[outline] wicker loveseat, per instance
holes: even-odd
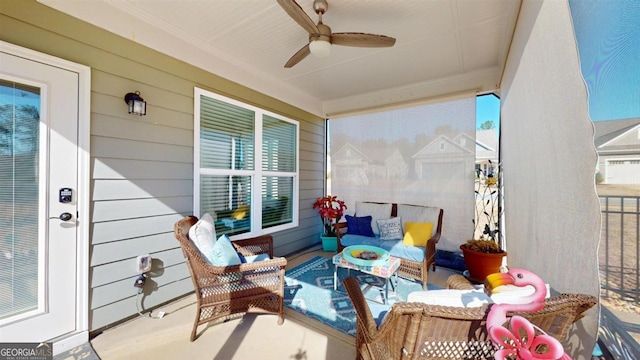
[[[355,217],[372,216],[372,229],[375,236],[371,237],[349,234],[346,222],[335,224],[339,253],[347,246],[356,245],[367,245],[379,247],[389,251],[391,255],[401,259],[401,264],[398,270],[398,275],[420,281],[424,289],[426,289],[429,266],[435,270],[436,245],[441,237],[443,216],[443,210],[435,207],[390,203],[356,202]],[[386,219],[399,217],[404,227],[407,222],[432,222],[432,233],[425,246],[405,246],[402,240],[382,240],[376,230],[378,219]]]
[[[175,237],[179,242],[186,260],[194,285],[197,302],[196,316],[190,338],[191,342],[195,340],[197,327],[202,324],[234,314],[252,312],[272,313],[278,315],[278,324],[282,324],[284,320],[283,304],[285,267],[287,262],[285,258],[273,258],[273,240],[270,234],[231,242],[237,252],[248,258],[262,254],[268,254],[269,259],[255,262],[229,266],[214,266],[204,259],[201,253],[188,235],[190,228],[199,220],[194,216],[187,216],[176,223],[174,227]]]
[[[343,282],[357,314],[356,343],[357,359],[491,359],[495,350],[486,330],[486,317],[489,309],[488,305],[475,308],[468,308],[430,305],[419,303],[394,303],[379,327],[367,304],[357,281],[353,278],[346,278]],[[545,306],[542,310],[531,313],[510,313],[509,316],[518,315],[523,316],[548,334],[563,342],[572,324],[583,316],[584,312],[596,304],[596,297],[579,294],[564,294],[545,299]]]

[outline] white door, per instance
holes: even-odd
[[[77,230],[78,146],[79,78],[77,73],[0,51],[0,338],[4,342],[43,342],[77,331]],[[61,188],[73,189],[70,198],[60,199]]]

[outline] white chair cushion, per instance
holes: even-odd
[[[481,307],[483,304],[492,303],[492,299],[483,292],[476,290],[466,290],[445,289],[441,290],[416,291],[409,294],[407,298],[407,302],[417,302],[434,305],[471,308],[474,307]]]
[[[406,232],[405,223],[407,222],[422,223],[426,223],[430,222],[434,224],[432,232],[431,237],[436,234],[440,208],[434,207],[410,205],[402,204],[397,204],[397,216],[402,218],[403,226],[403,232]]]
[[[391,218],[392,203],[386,203],[382,204],[366,202],[357,201],[355,206],[356,210],[356,216],[359,217],[368,216],[372,216],[371,225],[372,230],[375,235],[379,235],[380,233],[377,223],[377,220],[382,220]]]
[[[206,213],[189,229],[189,237],[194,243],[204,257],[211,263],[213,259],[212,256],[215,243],[216,235],[213,217],[210,214]]]

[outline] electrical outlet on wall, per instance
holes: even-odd
[[[148,254],[144,254],[146,255],[141,255],[137,257],[137,272],[139,273],[143,273],[147,272],[151,270],[151,264],[152,260],[150,255]]]

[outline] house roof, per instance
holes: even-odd
[[[415,159],[424,157],[437,156],[444,156],[440,148],[440,144],[443,143],[449,144],[446,155],[468,154],[474,151],[464,147],[458,143],[454,140],[444,135],[441,135],[421,149],[411,157]]]
[[[476,130],[476,144],[484,150],[498,153],[497,152],[498,148],[498,137],[495,129],[491,129],[487,130]]]
[[[125,0],[93,1],[39,0],[41,3],[131,40],[320,116],[331,116],[468,93],[485,93],[495,91],[500,82],[521,4],[520,0],[470,1],[462,0],[424,1],[367,0],[353,1],[328,0],[329,6],[322,19],[334,32],[358,32],[387,35],[397,39],[393,47],[371,48],[332,46],[330,56],[323,58],[307,57],[292,68],[286,69],[284,65],[290,57],[308,43],[309,34],[289,16],[276,0],[208,1]],[[296,0],[299,5],[312,21],[317,22],[318,18],[312,8],[314,0]]]
[[[611,143],[612,141],[629,132],[640,127],[640,118],[631,118],[627,119],[604,121],[598,121],[593,123],[595,128],[595,142],[596,148],[601,148]]]

